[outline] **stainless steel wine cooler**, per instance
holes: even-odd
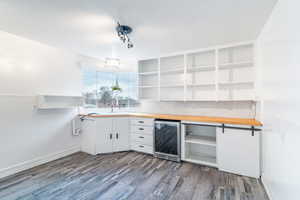
[[[155,121],[154,142],[154,156],[165,159],[180,162],[180,151],[181,153],[180,146],[180,135],[181,137],[180,130],[180,121],[161,120],[157,120]]]

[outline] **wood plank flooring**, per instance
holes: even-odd
[[[146,154],[131,152],[117,153],[93,156],[83,153],[78,153],[59,159],[0,180],[0,200],[48,200],[52,199],[59,200],[119,200],[123,199],[134,200],[152,200],[156,199],[173,200],[268,200],[263,188],[258,180],[219,171],[216,169],[189,163],[179,163],[158,159]]]

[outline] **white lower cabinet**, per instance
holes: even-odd
[[[138,143],[150,146],[153,146],[153,135],[147,134],[138,134],[132,133],[131,136],[131,141],[134,143]]]
[[[113,120],[113,124],[112,128],[113,132],[112,132],[114,137],[113,138],[113,150],[114,152],[123,151],[129,151],[130,149],[130,131],[129,122],[129,118],[114,118]]]
[[[219,170],[256,178],[260,177],[260,138],[261,132],[255,131],[253,136],[251,130],[236,129],[230,128],[221,128],[204,124],[192,122],[185,122],[182,126],[182,142],[181,146],[182,150],[182,159],[186,161],[202,164],[219,168]],[[82,140],[82,151],[93,155],[101,153],[106,153],[132,150],[146,153],[153,154],[154,150],[153,140],[154,124],[154,119],[146,118],[112,117],[110,118],[88,118],[82,122],[83,131]],[[235,126],[241,128],[251,128],[248,126]]]
[[[131,127],[130,125],[131,133],[131,149],[135,151],[144,152],[144,153],[153,154],[154,149],[153,146],[153,139],[154,119],[148,118],[134,118],[132,119],[131,120]]]
[[[82,152],[85,152],[89,154],[96,155],[96,143],[95,145],[96,137],[96,119],[86,117],[86,118],[82,123],[81,149]]]
[[[102,153],[106,153],[122,151],[126,151],[130,150],[129,129],[129,118],[123,117],[114,117],[110,118],[88,118],[83,121],[83,128],[82,143],[81,145],[82,151],[93,155]]]
[[[96,154],[103,153],[109,153],[114,151],[113,146],[114,138],[115,134],[113,130],[113,121],[117,119],[111,118],[97,118],[96,121],[96,135],[95,140],[96,150]]]
[[[238,174],[246,176],[258,178],[260,175],[260,132],[255,131],[253,136],[251,130],[246,130],[225,128],[223,133],[223,128],[217,128],[217,159],[218,167],[220,170]]]

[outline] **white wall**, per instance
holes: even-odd
[[[250,118],[255,118],[256,115],[255,110],[255,105],[250,102],[158,102],[142,101],[140,106],[137,110],[137,112],[155,113],[172,114],[200,115],[207,116],[233,117]]]
[[[77,113],[75,109],[59,110],[38,110],[34,109],[35,101],[35,95],[41,93],[81,95],[81,74],[76,55],[47,46],[40,43],[22,38],[0,31],[0,133],[0,177],[4,176],[40,163],[45,160],[50,160],[75,151],[78,151],[80,146],[80,138],[71,136],[71,126],[70,121]]]
[[[263,181],[270,195],[272,200],[300,200],[299,194],[300,184],[299,180],[300,176],[300,123],[299,119],[300,109],[300,80],[299,76],[300,72],[300,28],[299,24],[300,14],[299,10],[300,4],[299,0],[279,0],[272,14],[258,39],[258,44],[260,47],[260,77],[261,81],[260,86],[260,92],[263,102],[261,113],[261,118],[264,124],[263,139]]]

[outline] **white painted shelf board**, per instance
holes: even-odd
[[[38,106],[39,109],[73,109],[77,107],[74,106]]]
[[[187,87],[214,87],[215,90],[216,84],[214,83],[204,83],[202,84],[187,84]]]
[[[185,142],[188,143],[198,144],[210,146],[214,146],[215,148],[216,144],[216,139],[215,137],[203,136],[189,135],[185,137]]]
[[[217,84],[222,85],[251,85],[249,84],[254,85],[254,82],[252,81],[248,81],[244,82],[220,82]]]
[[[141,85],[137,87],[142,88],[157,88],[159,86],[151,85],[145,85],[143,86]]]
[[[184,69],[184,65],[183,64],[177,65],[163,65],[161,62],[161,69],[164,68],[169,68],[173,69],[171,68],[176,69]]]
[[[84,97],[80,96],[61,95],[55,94],[39,94],[37,97],[36,107],[40,109],[59,109],[74,108],[78,107],[83,106]]]
[[[216,69],[216,67],[212,65],[211,66],[207,65],[209,66],[195,66],[189,67],[187,68],[187,72],[190,73],[200,71],[215,71]]]
[[[212,99],[206,99],[202,98],[204,99],[199,98],[191,99],[192,98],[188,98],[184,100],[187,101],[193,101],[200,102],[198,101],[205,102],[217,102],[216,98]]]
[[[257,100],[253,99],[220,99],[222,98],[218,99],[218,102],[233,102],[231,101],[238,102],[254,102]]]
[[[146,98],[140,97],[140,100],[147,101],[158,101],[158,99],[152,98]]]
[[[185,156],[187,157],[183,160],[190,162],[198,164],[202,164],[204,165],[216,167],[218,166],[216,162],[216,157],[209,156],[205,155],[200,155],[190,154],[189,156]]]
[[[243,47],[253,46],[254,41],[246,41],[248,42],[234,43],[236,44],[225,45],[219,46],[218,49],[220,51],[228,49]]]
[[[164,88],[173,88],[180,87],[184,87],[184,84],[177,84],[173,85],[162,85],[159,87]]]
[[[177,69],[165,70],[160,71],[160,74],[164,75],[175,74],[180,73],[184,73],[184,68],[179,68],[181,69]]]
[[[152,72],[142,72],[138,74],[142,76],[153,75],[157,75],[158,73],[158,71],[154,71]]]
[[[219,64],[219,69],[225,69],[238,68],[249,67],[253,67],[253,64],[255,64],[251,61],[247,61],[249,62],[245,62],[229,63]]]
[[[172,98],[174,99],[161,98],[160,101],[182,101],[185,99],[182,98],[176,99]]]
[[[60,97],[65,98],[63,97],[70,98],[83,98],[83,96],[79,96],[78,94],[78,96],[72,95],[66,95],[52,94],[40,94],[37,96],[50,97]]]

